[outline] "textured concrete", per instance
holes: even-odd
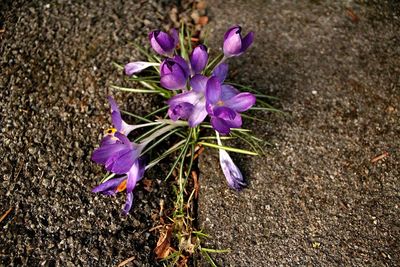
[[[200,162],[201,176],[201,191],[199,203],[200,225],[213,237],[204,245],[218,249],[232,248],[232,253],[213,255],[216,262],[222,266],[397,266],[400,261],[399,235],[400,157],[400,20],[399,4],[382,1],[378,4],[349,1],[333,4],[329,1],[228,1],[216,0],[210,6],[210,48],[220,46],[224,31],[232,24],[239,23],[245,32],[252,30],[257,34],[253,47],[239,58],[231,59],[231,80],[253,86],[281,99],[276,103],[288,116],[264,113],[255,113],[271,123],[246,123],[257,135],[273,143],[274,147],[266,147],[267,155],[263,157],[234,156],[249,182],[249,187],[240,194],[228,189],[218,165],[217,152],[210,149]],[[388,151],[388,157],[371,164],[371,159]]]
[[[120,211],[125,200],[123,193],[113,199],[89,192],[100,181],[105,170],[90,161],[90,155],[98,143],[103,130],[110,127],[109,109],[105,96],[113,93],[123,108],[140,114],[157,108],[156,99],[137,95],[116,93],[109,90],[109,83],[123,84],[123,76],[111,65],[112,61],[124,63],[139,57],[129,42],[134,40],[144,42],[149,31],[168,25],[166,18],[168,7],[156,1],[97,1],[9,1],[1,3],[1,17],[5,31],[0,34],[0,73],[0,122],[1,126],[0,137],[0,215],[4,214],[9,208],[14,209],[1,224],[0,245],[0,266],[56,266],[115,266],[126,258],[135,257],[129,265],[144,266],[155,266],[153,251],[157,238],[149,229],[158,224],[159,201],[166,196],[156,181],[152,193],[146,192],[140,184],[135,193],[135,204],[129,217],[120,216]],[[147,177],[159,177],[150,172]]]

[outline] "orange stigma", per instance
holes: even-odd
[[[127,179],[126,179],[122,181],[118,186],[116,190],[117,192],[121,192],[125,190],[126,189]]]

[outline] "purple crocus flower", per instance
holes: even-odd
[[[228,134],[231,128],[240,128],[242,124],[242,120],[239,113],[247,110],[255,104],[256,99],[254,95],[250,93],[240,93],[237,89],[232,86],[223,84],[219,81],[218,77],[211,77],[208,81],[206,87],[206,109],[211,118],[211,123],[214,129],[224,135]]]
[[[144,165],[141,160],[137,160],[132,166],[128,174],[123,176],[123,177],[111,179],[95,187],[92,191],[94,193],[100,193],[104,195],[114,195],[125,190],[126,190],[127,196],[126,202],[123,209],[123,215],[127,215],[132,206],[133,198],[133,191],[138,181],[142,179],[145,169]]]
[[[244,38],[242,38],[241,33],[242,28],[241,27],[236,25],[232,27],[226,32],[224,36],[223,49],[225,57],[229,57],[238,56],[242,54],[252,43],[254,39],[254,32],[251,32],[247,34]]]
[[[160,66],[160,75],[161,79],[160,81],[162,86],[167,89],[173,90],[182,89],[186,86],[187,80],[189,76],[189,67],[186,61],[182,57],[175,55],[172,59],[168,58],[163,61]]]
[[[168,57],[172,57],[174,52],[174,50],[179,40],[179,38],[178,33],[176,29],[172,29],[169,34],[159,30],[154,31],[149,34],[149,37],[150,43],[152,47],[158,54],[163,55]]]
[[[147,68],[151,66],[157,66],[161,65],[159,63],[149,62],[138,61],[136,62],[131,62],[125,65],[124,70],[125,74],[129,76],[131,76],[136,73],[138,73]]]
[[[205,45],[200,45],[193,49],[193,50],[190,56],[190,60],[191,68],[192,72],[195,74],[201,73],[206,66],[208,61],[208,57],[207,48]]]
[[[190,81],[190,85],[192,90],[177,95],[168,100],[169,107],[168,114],[172,120],[176,120],[180,118],[184,119],[188,119],[189,126],[194,127],[203,122],[207,115],[207,112],[205,107],[206,103],[205,95],[208,78],[202,75],[196,74]]]
[[[228,184],[231,188],[236,190],[239,191],[245,187],[246,185],[242,174],[238,167],[235,164],[229,155],[225,150],[221,149],[219,149],[219,158],[221,167]]]

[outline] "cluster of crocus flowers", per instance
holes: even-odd
[[[256,98],[252,93],[240,91],[224,81],[228,74],[228,65],[225,61],[230,58],[241,55],[251,46],[254,38],[254,33],[250,31],[243,39],[241,34],[242,30],[240,26],[232,26],[225,34],[223,44],[223,56],[221,61],[209,64],[208,48],[204,44],[199,44],[190,51],[184,54],[185,58],[177,54],[177,45],[180,39],[177,30],[172,29],[169,33],[157,30],[149,34],[150,45],[157,54],[163,57],[161,63],[139,61],[126,64],[124,70],[126,75],[131,76],[149,67],[159,67],[160,86],[171,91],[172,97],[167,100],[169,116],[171,123],[153,132],[149,137],[136,143],[129,140],[128,135],[137,128],[159,124],[155,122],[136,125],[131,125],[122,120],[121,114],[117,105],[113,98],[109,97],[113,127],[107,130],[98,148],[93,153],[92,160],[104,166],[106,170],[112,173],[114,177],[105,181],[93,189],[93,192],[109,195],[114,195],[119,192],[126,192],[127,198],[122,213],[127,214],[131,208],[133,199],[133,191],[137,183],[143,177],[145,168],[143,157],[143,150],[151,141],[178,126],[182,126],[182,120],[187,121],[186,125],[192,128],[196,127],[208,120],[216,132],[219,146],[222,147],[219,135],[229,135],[231,130],[242,126],[242,118],[241,113],[251,108],[256,103]],[[236,190],[242,189],[245,185],[242,174],[225,149],[220,149],[220,161],[221,167],[230,187]]]

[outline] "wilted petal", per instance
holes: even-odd
[[[193,49],[193,50],[190,56],[190,61],[193,73],[200,73],[206,66],[208,59],[207,47],[203,45],[200,45]]]
[[[208,81],[206,87],[206,96],[207,102],[213,104],[219,101],[220,100],[221,92],[221,84],[217,77],[210,77]]]
[[[127,178],[125,177],[120,177],[122,178],[117,178],[111,179],[99,185],[92,189],[93,194],[94,193],[95,193],[101,192],[100,193],[106,192],[106,195],[110,195],[113,191],[115,194],[117,186],[124,180]]]
[[[133,200],[133,193],[131,192],[126,194],[128,195],[127,196],[125,204],[122,212],[124,216],[128,215],[129,212],[132,206]]]
[[[195,92],[204,94],[205,93],[208,79],[209,78],[203,75],[197,74],[190,79],[190,85],[191,87]]]
[[[203,98],[195,105],[193,111],[188,120],[189,125],[190,127],[194,127],[203,122],[207,115],[207,111],[205,107],[206,103],[204,98]]]
[[[242,189],[242,188],[246,186],[246,184],[244,181],[243,176],[239,169],[234,163],[230,156],[229,155],[225,150],[221,149],[219,150],[220,154],[220,164],[224,174],[230,187],[238,191]]]
[[[254,95],[250,93],[240,93],[229,99],[224,102],[226,106],[238,112],[242,112],[247,110],[252,107],[255,103],[256,99]]]
[[[230,130],[230,128],[224,120],[220,118],[212,116],[210,121],[213,128],[221,134],[224,135],[229,134]]]
[[[221,63],[213,70],[212,75],[213,76],[217,77],[220,82],[223,83],[227,76],[229,67],[228,68],[228,64],[224,63]]]
[[[147,68],[151,66],[158,66],[159,64],[160,63],[147,62],[139,61],[137,62],[131,62],[125,65],[124,70],[125,74],[129,76],[134,75],[132,74],[138,73]]]

